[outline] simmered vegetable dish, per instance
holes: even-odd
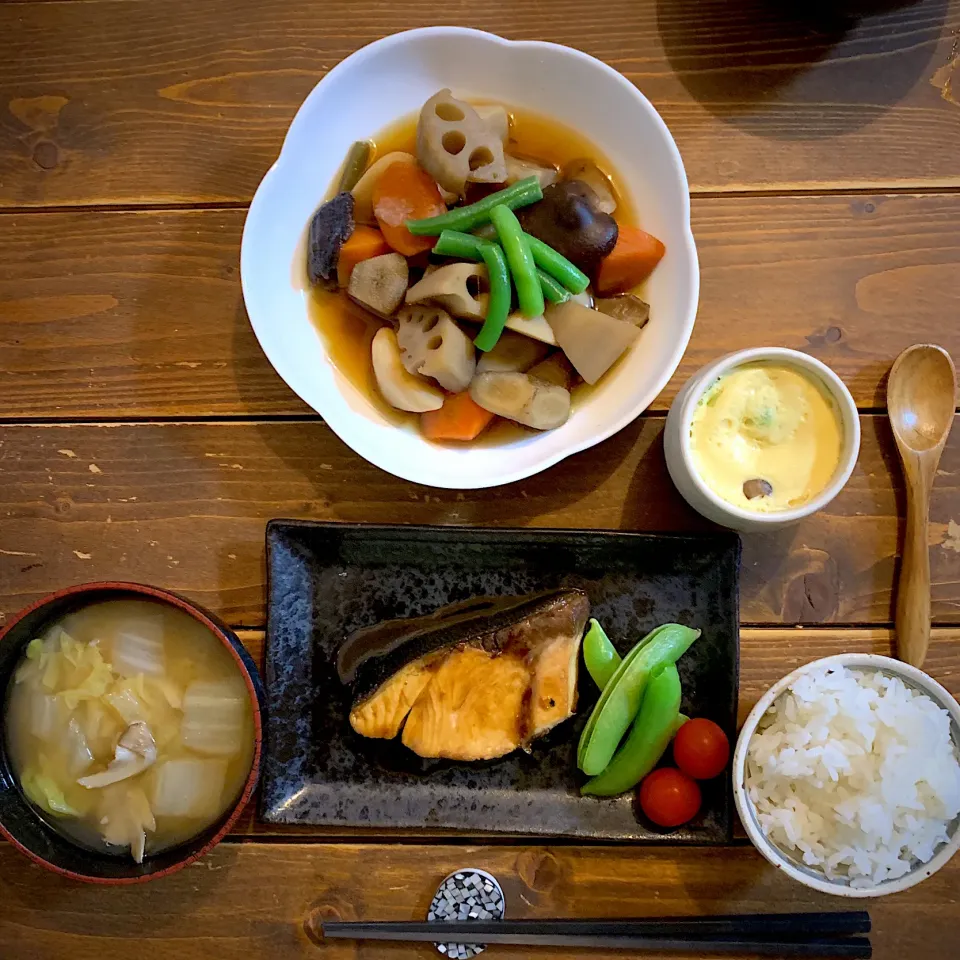
[[[632,292],[650,275],[665,252],[662,242],[631,224],[614,183],[593,158],[566,155],[542,129],[526,143],[523,122],[501,105],[472,106],[444,89],[428,100],[398,149],[380,150],[369,142],[354,143],[344,163],[335,195],[314,214],[308,234],[307,271],[321,313],[350,317],[345,323],[322,324],[329,339],[353,341],[364,356],[354,366],[372,372],[372,388],[393,409],[418,416],[421,433],[432,441],[473,442],[499,418],[539,431],[561,427],[571,415],[572,391],[578,384],[597,384],[634,343],[649,318],[649,306]],[[335,363],[348,352],[337,342],[330,351]]]

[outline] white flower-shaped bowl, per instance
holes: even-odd
[[[611,436],[636,418],[659,394],[678,365],[692,331],[698,301],[699,277],[696,250],[690,226],[688,185],[679,152],[663,120],[637,88],[609,66],[579,51],[544,42],[511,42],[487,33],[462,28],[434,27],[392,35],[361,49],[332,69],[306,98],[288,130],[279,158],[261,182],[246,218],[241,253],[242,288],[249,318],[265,354],[282,378],[353,450],[383,470],[412,481],[443,488],[486,488],[528,477]],[[643,227],[664,241],[667,253],[646,286],[652,318],[633,348],[599,386],[575,405],[570,421],[560,428],[500,445],[454,446],[433,444],[421,437],[414,425],[397,427],[333,367],[309,316],[307,295],[298,279],[303,236],[313,213],[323,201],[352,141],[373,137],[387,125],[418,110],[426,99],[445,86],[460,96],[492,100],[545,115],[579,131],[609,159],[638,209]]]

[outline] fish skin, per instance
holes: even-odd
[[[589,615],[589,602],[583,590],[565,589],[537,595],[489,602],[481,600],[442,609],[429,616],[403,621],[390,621],[362,634],[350,655],[337,661],[354,675],[355,699],[349,722],[363,736],[391,739],[403,728],[402,742],[420,756],[470,761],[500,757],[528,744],[574,714],[580,645]],[[385,649],[380,657],[369,652],[381,638]]]

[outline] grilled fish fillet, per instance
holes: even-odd
[[[440,610],[428,617],[389,622],[349,638],[338,659],[342,677],[353,680],[356,698],[349,718],[353,729],[365,737],[392,739],[402,729],[402,743],[422,757],[465,761],[495,759],[529,743],[572,715],[576,705],[579,651],[590,605],[584,592],[572,588],[532,597],[475,601]]]

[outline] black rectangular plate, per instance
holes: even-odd
[[[349,725],[350,691],[341,685],[335,669],[335,651],[349,633],[387,619],[424,615],[443,605],[480,596],[519,596],[568,585],[587,590],[593,612],[623,654],[654,626],[672,620],[702,629],[703,635],[680,661],[684,713],[715,719],[734,740],[737,707],[739,538],[731,534],[680,536],[600,532],[357,525],[275,520],[268,525],[268,626],[266,660],[268,705],[262,815],[269,822],[399,828],[424,827],[619,840],[722,843],[732,838],[733,804],[728,776],[703,784],[704,806],[694,822],[666,833],[638,820],[629,795],[616,799],[581,798],[575,758],[578,737],[599,692],[581,668],[577,715],[534,743],[530,755],[519,751],[497,761],[472,764],[422,760],[396,741],[371,740],[355,734]]]

